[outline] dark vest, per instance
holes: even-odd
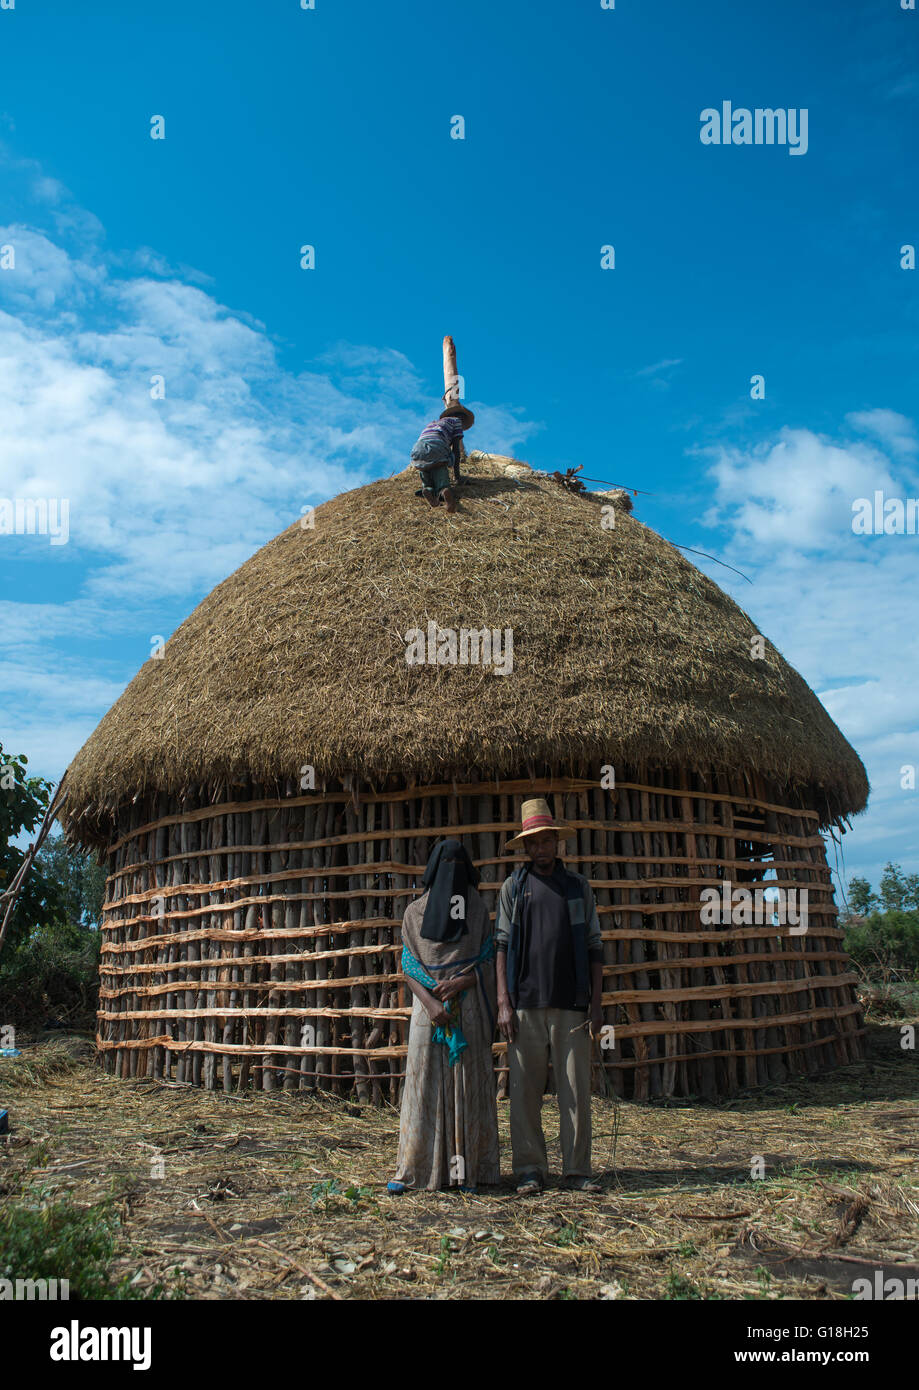
[[[569,921],[574,949],[576,987],[575,1008],[581,1009],[589,1007],[589,963],[587,941],[587,926],[582,884],[563,864],[565,887]],[[515,869],[511,879],[511,914],[508,938],[506,966],[508,991],[512,1006],[516,1008],[520,961],[519,942],[519,928],[523,899],[523,886],[531,868],[530,864],[522,864]]]

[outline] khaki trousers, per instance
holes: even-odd
[[[550,1008],[517,1010],[517,1038],[508,1046],[509,1068],[510,1126],[514,1175],[537,1170],[545,1182],[548,1175],[547,1156],[541,1118],[542,1101],[551,1057],[557,1093],[564,1177],[591,1174],[590,1037],[584,1012]]]

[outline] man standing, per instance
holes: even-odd
[[[542,1099],[551,1056],[559,1109],[564,1182],[569,1187],[594,1193],[602,1189],[591,1176],[590,1039],[602,1030],[602,941],[593,894],[587,879],[567,868],[558,857],[558,839],[575,833],[570,827],[555,821],[544,798],[523,802],[521,830],[505,848],[524,847],[530,860],[501,885],[496,918],[498,1026],[508,1041],[511,1139],[518,1194],[539,1193],[547,1181],[548,1165],[541,1116]]]
[[[463,443],[464,430],[470,428],[474,422],[474,413],[456,401],[448,406],[437,420],[430,422],[424,429],[412,449],[411,459],[419,471],[423,487],[418,491],[433,507],[444,501],[448,514],[456,511],[455,489],[450,486],[448,467],[452,462],[454,486],[460,482],[460,466],[464,456]]]

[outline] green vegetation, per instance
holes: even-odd
[[[919,1005],[919,873],[904,874],[900,866],[888,862],[881,878],[879,892],[875,893],[867,880],[855,877],[849,882],[848,909],[841,914],[840,924],[845,930],[844,947],[882,1011],[895,1016],[914,1012]]]
[[[0,1010],[4,1021],[23,1026],[61,1021],[72,1027],[93,1027],[98,994],[98,968],[100,941],[98,932],[78,929],[65,923],[37,927],[28,940],[5,950],[0,961]]]
[[[341,1190],[340,1185],[336,1179],[328,1179],[319,1182],[313,1183],[310,1190],[310,1207],[314,1210],[325,1206],[329,1197],[339,1194]]]
[[[7,754],[0,744],[0,891],[4,890],[12,881],[22,862],[23,850],[14,843],[19,836],[31,834],[40,824],[48,807],[53,790],[52,784],[44,779],[28,776],[26,755]],[[64,912],[59,885],[53,875],[45,875],[42,866],[36,863],[27,878],[7,927],[6,946],[26,938],[36,922],[59,920]]]
[[[561,1225],[557,1231],[547,1237],[549,1241],[558,1246],[563,1248],[579,1242],[581,1238],[582,1221],[574,1220],[569,1223]]]
[[[443,1278],[449,1270],[450,1264],[450,1256],[452,1247],[451,1238],[447,1235],[442,1235],[440,1243],[440,1250],[439,1257],[435,1260],[433,1268],[434,1274],[436,1278]]]
[[[354,1207],[370,1200],[375,1205],[374,1193],[372,1187],[350,1184],[343,1188],[338,1179],[332,1178],[313,1183],[310,1190],[310,1210],[340,1211],[347,1208],[347,1203]]]
[[[109,1204],[80,1208],[67,1199],[45,1203],[41,1194],[33,1192],[6,1206],[0,1213],[0,1277],[13,1281],[17,1279],[52,1279],[69,1281],[69,1299],[136,1299],[162,1296],[167,1292],[163,1283],[143,1293],[132,1287],[128,1275],[114,1283],[108,1274],[120,1227],[120,1219]],[[169,1296],[182,1296],[179,1280]]]
[[[78,927],[98,926],[101,918],[105,889],[105,869],[94,856],[87,855],[70,845],[62,835],[49,836],[36,858],[36,864],[45,880],[55,887],[58,909],[54,919]]]
[[[851,878],[848,888],[849,915],[863,917],[876,913],[919,911],[919,873],[904,875],[900,866],[888,862],[881,877],[879,894],[875,894],[867,880],[856,877]]]
[[[671,1270],[668,1274],[666,1280],[664,1298],[668,1300],[681,1301],[694,1300],[703,1300],[705,1296],[697,1286],[684,1276]]]
[[[23,885],[9,923],[0,960],[0,1020],[25,1028],[53,1023],[76,1027],[92,1027],[97,1003],[99,942],[98,925],[104,896],[105,870],[94,857],[85,855],[59,836],[50,836],[36,856]],[[0,746],[0,891],[12,881],[22,862],[23,848],[14,842],[36,830],[45,815],[53,790],[51,782],[28,775],[25,755],[8,755]]]

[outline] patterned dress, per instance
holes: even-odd
[[[401,1106],[400,1138],[396,1178],[408,1187],[433,1189],[499,1183],[500,1173],[495,1086],[492,1052],[496,1013],[495,961],[488,960],[476,969],[477,984],[452,1006],[468,1045],[451,1067],[446,1046],[433,1041],[434,1026],[421,1002],[415,997],[410,1024],[406,1073]],[[467,929],[456,942],[429,941],[420,935],[428,893],[411,902],[401,923],[403,944],[438,982],[466,973],[480,954],[492,930],[484,899],[470,886],[467,899]]]

